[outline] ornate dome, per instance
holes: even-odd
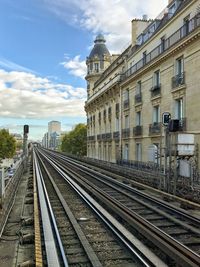
[[[97,56],[101,59],[103,56],[104,55],[110,55],[110,54],[105,44],[106,41],[103,35],[102,34],[98,34],[94,42],[95,44],[89,56],[89,58],[93,58],[93,57]]]

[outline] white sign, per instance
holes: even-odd
[[[178,134],[178,140],[177,138],[178,147],[177,145],[178,155],[181,156],[188,156],[186,155],[190,156],[194,155],[195,146],[194,143],[194,135],[192,134]]]
[[[157,146],[153,144],[149,146],[148,149],[148,161],[153,162],[157,162],[158,150]]]

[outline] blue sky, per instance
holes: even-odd
[[[136,17],[141,18],[142,14],[146,14],[151,18],[155,18],[166,6],[168,1],[149,0],[148,2],[144,0],[63,0],[0,0],[0,34],[1,38],[0,45],[0,128],[7,128],[12,132],[22,133],[24,124],[30,124],[30,139],[40,139],[47,130],[48,120],[61,120],[63,130],[70,130],[72,126],[80,122],[86,122],[84,103],[86,99],[86,94],[84,77],[86,69],[85,60],[91,49],[96,34],[103,33],[107,41],[107,46],[112,53],[121,52],[129,45],[131,38],[131,20]]]

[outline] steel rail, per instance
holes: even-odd
[[[54,181],[48,170],[45,165],[40,156],[39,154],[38,157],[39,158],[42,165],[49,178],[56,193],[67,215],[83,247],[87,255],[87,256],[91,263],[93,267],[102,267],[102,265],[99,260],[91,246],[88,241],[86,237],[79,226],[77,221],[66,202],[62,196],[62,195],[58,187]]]
[[[135,191],[131,188],[128,186],[118,181],[113,180],[112,178],[103,176],[104,180],[105,178],[108,182],[105,181],[101,179],[102,175],[98,173],[95,170],[95,174],[90,174],[94,172],[87,169],[85,170],[82,169],[80,165],[76,164],[76,168],[89,175],[89,176],[94,178],[100,182],[116,190],[121,193],[122,193],[133,200],[150,209],[170,220],[188,230],[200,236],[200,229],[187,224],[181,220],[179,220],[173,217],[169,214],[164,211],[163,211],[156,207],[154,207],[148,203],[146,203],[142,200],[141,200],[126,192],[122,192],[121,189],[122,188],[126,189],[127,191],[135,193]],[[182,212],[176,212],[175,208],[170,207],[169,210],[180,215],[181,213],[181,216],[190,220],[190,222],[195,223],[200,226],[200,220],[197,218],[186,215]],[[151,199],[153,198],[148,199],[148,195],[138,194],[137,195],[143,196],[143,199],[152,201],[158,205],[161,206],[158,200]],[[73,166],[73,162],[69,161],[72,166]],[[168,209],[168,206],[167,205],[164,207]],[[101,178],[98,178],[97,175],[101,177]]]
[[[55,160],[44,154],[39,151],[39,153],[44,156],[43,157],[47,159],[48,161],[66,181],[68,183],[72,186],[72,187],[92,209],[106,224],[118,237],[124,244],[134,255],[138,257],[138,258],[144,265],[148,267],[153,266],[160,266],[158,267],[165,266],[167,265],[154,254],[144,245],[126,229],[125,229],[123,225],[121,224],[101,206],[84,190],[68,175],[62,170],[64,168],[61,166],[59,166]]]
[[[146,194],[146,193],[140,191],[116,180],[111,177],[108,176],[93,169],[84,165],[80,165],[80,164],[81,163],[76,160],[72,160],[67,157],[56,154],[56,156],[65,160],[77,166],[77,168],[82,169],[88,170],[89,172],[99,176],[109,181],[112,181],[112,183],[116,184],[132,192],[157,204],[167,209],[172,212],[177,212],[175,213],[185,218],[190,220],[193,223],[200,225],[200,219],[189,214],[183,211],[176,207],[172,207],[169,203],[165,203],[161,200],[158,200],[155,198]],[[110,173],[110,175],[113,175],[113,173]]]
[[[148,222],[142,218],[142,217],[126,208],[120,203],[98,188],[97,188],[91,183],[87,182],[94,195],[99,197],[103,202],[112,207],[113,211],[117,209],[122,218],[126,218],[129,223],[136,228],[141,232],[145,233],[145,235],[154,240],[154,241],[158,246],[163,248],[164,251],[167,251],[172,258],[181,262],[182,266],[200,266],[200,256],[195,253],[189,249],[179,242],[174,239],[164,232]],[[82,186],[86,187],[85,182],[79,182]],[[59,166],[63,169],[65,168],[62,165]],[[171,251],[170,247],[173,248]],[[86,179],[81,178],[84,180]],[[159,241],[159,246],[158,244]]]
[[[47,262],[49,267],[61,266],[68,267],[68,263],[65,254],[59,234],[56,223],[55,219],[44,183],[43,178],[39,164],[36,155],[36,154],[33,150],[35,169],[36,173],[36,177],[38,188],[38,192],[40,205],[44,237],[45,243],[45,247],[47,258]],[[60,253],[61,255],[63,263],[61,264],[59,259],[59,252]],[[56,242],[54,238],[54,233],[55,231],[56,238]],[[58,245],[59,249],[58,253],[57,245]]]

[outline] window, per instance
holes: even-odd
[[[125,129],[129,128],[129,115],[126,115],[125,118]]]
[[[94,63],[95,72],[99,72],[99,63]]]
[[[183,57],[179,58],[176,60],[176,68],[175,72],[176,70],[176,75],[180,75],[179,76],[183,73],[184,69],[183,61]]]
[[[126,101],[129,100],[129,89],[126,89],[124,92],[123,98],[125,102]]]
[[[187,35],[188,34],[190,29],[189,30],[190,25],[189,20],[190,20],[190,16],[188,14],[188,16],[184,18],[183,23],[184,24],[183,31],[183,35]]]
[[[136,143],[136,161],[141,161],[142,160],[142,156],[141,143]]]
[[[115,113],[118,114],[119,112],[119,103],[116,103],[115,108]]]
[[[129,158],[129,145],[127,144],[125,144],[124,149],[124,160],[128,160]]]
[[[143,42],[143,34],[140,34],[137,38],[136,44],[139,45],[141,45]]]
[[[141,111],[137,112],[136,113],[136,126],[141,126]]]
[[[164,35],[161,39],[161,52],[164,52],[165,50],[165,37]]]
[[[172,17],[176,10],[176,1],[174,4],[169,7],[169,12],[168,10],[169,18],[171,18]]]
[[[154,75],[153,82],[155,87],[159,87],[160,83],[160,71],[159,70],[155,72],[154,71]]]
[[[119,131],[119,118],[116,118],[115,123],[115,130],[118,131]]]
[[[141,95],[141,81],[138,81],[136,87],[136,95]]]
[[[129,89],[126,89],[123,94],[124,104],[124,109],[130,108],[129,107]]]
[[[175,100],[175,115],[176,119],[182,119],[183,117],[183,99],[181,98],[182,99]]]
[[[159,123],[160,121],[160,107],[158,106],[154,106],[153,109],[153,123]]]

